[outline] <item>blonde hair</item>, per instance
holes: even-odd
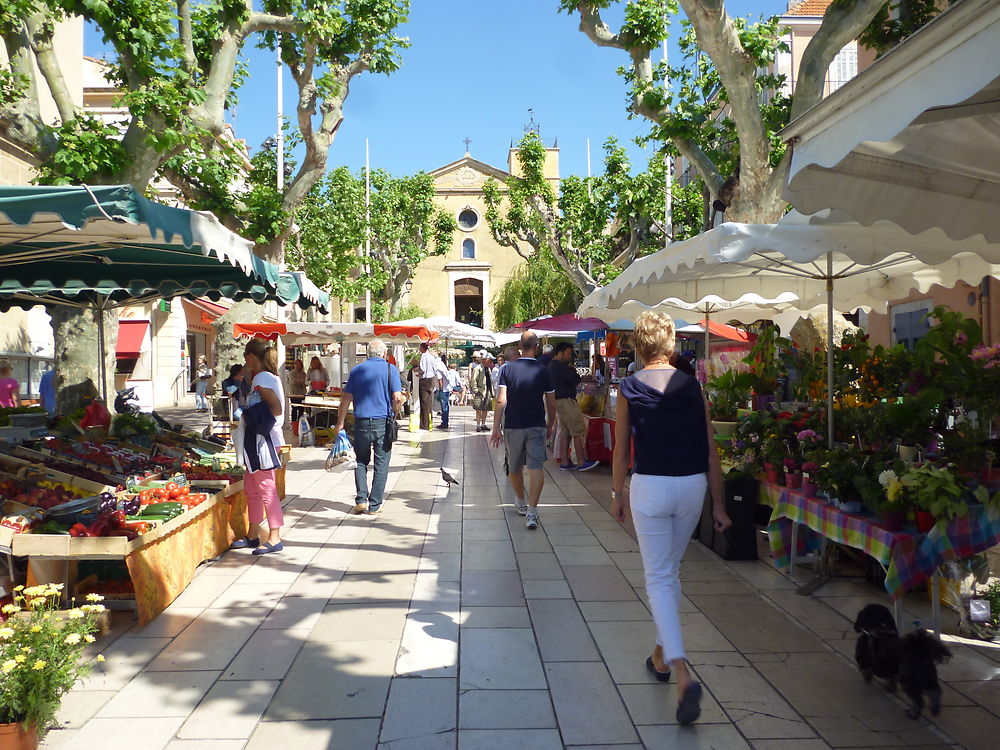
[[[644,311],[638,317],[635,328],[631,338],[636,355],[642,361],[647,363],[659,358],[668,358],[673,354],[675,347],[675,329],[673,320],[668,314],[652,311]]]
[[[245,353],[253,354],[261,363],[265,371],[278,375],[278,364],[276,348],[267,346],[263,340],[255,338],[250,340],[245,348]]]

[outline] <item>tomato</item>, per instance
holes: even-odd
[[[168,493],[174,490],[178,489],[179,485],[174,481],[170,481],[165,484],[165,489]]]
[[[191,491],[189,486],[183,486],[179,488],[179,492],[180,496],[184,496],[189,495]]]
[[[152,491],[148,490],[144,490],[139,493],[140,504],[145,505],[152,503],[153,498]]]

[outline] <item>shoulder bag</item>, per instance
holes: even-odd
[[[392,365],[387,362],[387,381],[388,411],[383,449],[390,450],[392,445],[398,438],[399,426],[393,405],[393,394],[391,388],[391,369]]]

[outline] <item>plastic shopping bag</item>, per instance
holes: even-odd
[[[338,434],[332,446],[325,465],[326,471],[331,472],[352,471],[357,467],[356,456],[353,447],[346,433],[342,430]]]
[[[315,433],[307,417],[303,416],[299,417],[298,425],[299,447],[311,447],[315,446]]]

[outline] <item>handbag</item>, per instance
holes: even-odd
[[[389,408],[389,412],[387,416],[386,427],[384,442],[384,449],[389,450],[394,442],[398,439],[399,425],[393,407],[393,402],[391,386],[391,366],[387,361],[387,391]]]

